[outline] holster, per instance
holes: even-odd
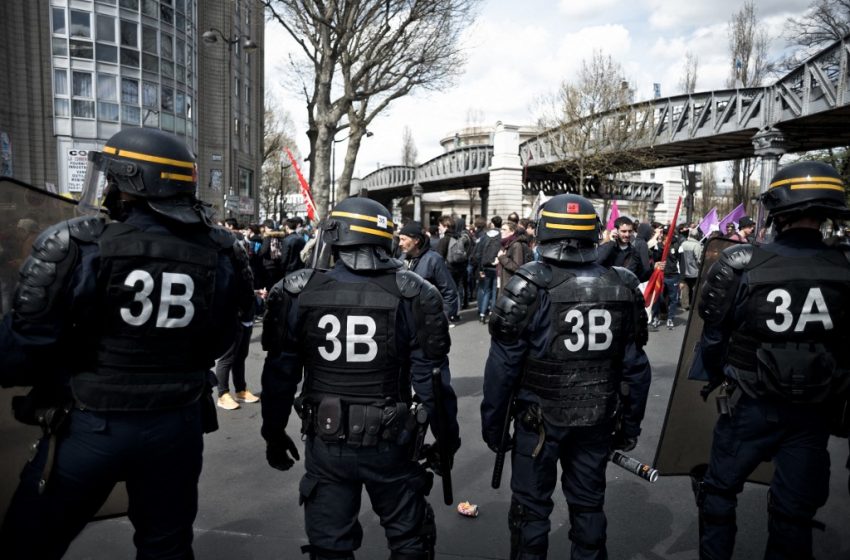
[[[733,415],[735,408],[743,393],[735,382],[726,379],[720,386],[719,394],[715,397],[717,410],[720,415]]]

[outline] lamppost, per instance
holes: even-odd
[[[234,45],[240,44],[245,51],[249,53],[257,50],[259,46],[247,36],[240,34],[228,36],[216,28],[211,28],[202,34],[202,38],[205,43],[212,44],[222,40],[227,46],[228,50],[226,62],[226,105],[225,116],[228,120],[227,133],[225,137],[225,159],[224,163],[227,186],[225,190],[231,195],[233,194],[233,148],[232,137],[233,133],[232,82],[232,51]],[[225,199],[225,206],[228,217],[232,217],[233,211]]]
[[[336,204],[336,192],[335,161],[335,147],[337,143],[348,140],[351,136],[351,133],[345,137],[338,140],[334,138],[332,140],[332,167],[331,171],[332,175],[331,180],[331,189],[329,199],[330,211]],[[373,132],[367,130],[365,134],[366,138],[373,136]]]

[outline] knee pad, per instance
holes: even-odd
[[[737,498],[737,492],[719,489],[703,482],[701,482],[700,492],[697,498],[697,504],[699,507],[699,516],[700,522],[710,525],[736,525],[736,513],[734,509],[731,514],[725,515],[718,515],[706,513],[703,508],[705,501],[707,495],[721,496],[733,500]]]
[[[543,545],[529,545],[523,542],[521,535],[521,528],[529,521],[541,520],[543,518],[525,506],[512,499],[508,519],[511,538],[511,559],[519,558],[521,553],[525,552],[546,557],[547,546]]]
[[[585,506],[574,504],[568,504],[571,527],[568,536],[572,542],[584,548],[592,550],[598,550],[604,547],[606,540],[606,536],[604,532],[592,540],[588,538],[588,535],[581,534],[577,528],[578,524],[577,520],[577,516],[581,514],[586,514],[603,513],[603,508],[602,504],[595,506]]]

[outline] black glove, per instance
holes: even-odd
[[[289,470],[294,464],[295,460],[299,460],[300,458],[296,445],[288,435],[284,433],[281,438],[276,440],[267,442],[266,457],[270,466],[278,470],[285,471]]]
[[[620,431],[614,433],[612,445],[613,449],[625,452],[631,451],[636,447],[638,439],[637,437],[627,437]]]
[[[440,456],[438,443],[436,443],[423,446],[423,455],[426,461],[427,467],[439,476],[443,476],[442,469],[442,457]],[[448,446],[451,452],[447,462],[450,470],[453,465],[453,458],[460,445],[460,441],[455,441]]]

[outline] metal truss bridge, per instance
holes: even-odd
[[[850,145],[850,79],[849,75],[850,40],[848,36],[821,51],[771,85],[762,87],[720,90],[662,98],[621,107],[582,123],[602,136],[622,139],[603,146],[601,150],[621,154],[629,170],[634,170],[736,159],[761,155],[758,148],[777,148],[781,152],[796,152]],[[417,167],[395,166],[381,168],[363,178],[360,186],[383,198],[408,195],[415,184],[427,192],[486,186],[493,155],[493,145],[478,145],[450,150]],[[573,160],[562,127],[544,132],[519,144],[518,155],[525,174],[525,190],[561,192],[574,190],[563,171]],[[603,191],[622,200],[659,200],[661,190],[658,184],[616,182]],[[627,134],[610,134],[619,128],[628,128]]]

